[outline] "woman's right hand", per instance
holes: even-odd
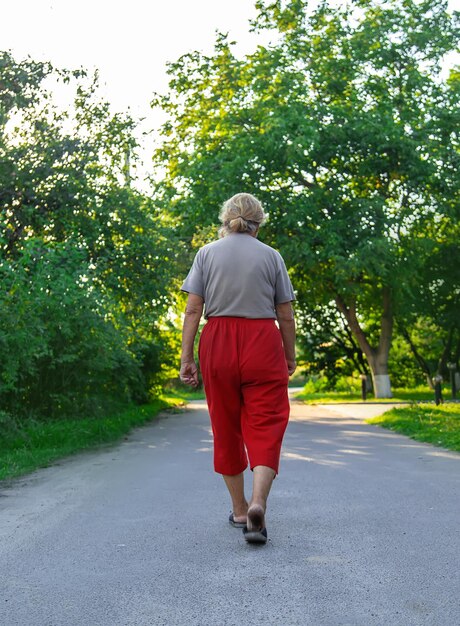
[[[198,369],[196,364],[194,360],[181,363],[180,374],[180,380],[184,383],[193,387],[197,387],[199,383],[198,376]]]

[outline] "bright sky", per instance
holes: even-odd
[[[141,131],[159,127],[162,121],[161,111],[151,111],[150,102],[154,92],[166,93],[168,84],[166,63],[177,59],[186,52],[197,50],[212,52],[216,30],[229,33],[232,39],[238,42],[237,50],[243,54],[253,50],[261,38],[249,32],[249,20],[255,18],[254,0],[121,0],[12,0],[1,4],[1,49],[10,50],[17,61],[30,55],[34,60],[49,61],[56,67],[71,69],[82,67],[88,70],[98,69],[104,96],[116,111],[130,111],[135,118],[146,118],[137,133],[139,140]],[[144,147],[140,155],[147,168],[152,152],[151,142],[142,140]],[[64,107],[69,94],[57,93],[57,101]]]
[[[249,20],[255,17],[254,0],[129,0],[30,0],[11,0],[1,4],[2,50],[11,50],[16,60],[22,60],[29,55],[35,60],[51,61],[54,66],[69,69],[83,67],[89,70],[99,68],[105,96],[117,111],[125,111],[129,108],[135,117],[147,117],[146,123],[156,126],[158,122],[153,116],[149,105],[153,92],[167,92],[166,62],[175,60],[184,53],[194,50],[211,51],[215,40],[215,31],[229,32],[232,39],[238,42],[238,51],[244,54],[254,49],[260,38],[249,32]],[[460,9],[460,0],[449,0],[449,9]]]
[[[241,52],[248,52],[255,47],[256,36],[249,33],[249,20],[255,16],[254,0],[129,0],[78,0],[11,0],[2,4],[1,12],[2,30],[1,49],[10,49],[18,60],[29,55],[36,60],[49,60],[57,66],[72,69],[82,66],[88,69],[99,68],[102,82],[106,83],[107,97],[117,110],[126,110],[129,105],[133,114],[142,114],[149,110],[149,102],[153,91],[167,91],[166,62],[176,60],[180,55],[193,50],[211,51],[217,30],[228,32],[238,42]],[[460,0],[449,0],[450,9],[460,9]]]
[[[167,91],[166,62],[175,60],[184,53],[194,50],[211,51],[217,30],[227,32],[239,42],[242,53],[255,48],[256,36],[248,33],[250,19],[255,17],[254,0],[133,0],[129,2],[117,0],[16,0],[3,3],[1,14],[2,28],[2,49],[10,49],[17,60],[29,55],[36,60],[49,60],[57,66],[72,69],[82,66],[88,69],[99,68],[101,81],[106,84],[107,97],[117,110],[126,110],[129,105],[133,114],[145,113],[149,108],[149,102],[154,91]]]

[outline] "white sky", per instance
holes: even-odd
[[[82,66],[88,69],[100,68],[101,82],[106,83],[107,97],[117,110],[126,110],[129,105],[133,114],[145,113],[148,108],[153,91],[167,91],[166,62],[175,60],[184,53],[194,50],[211,51],[217,30],[227,32],[239,42],[242,53],[255,48],[256,36],[249,34],[249,19],[255,17],[254,0],[133,0],[129,2],[117,0],[3,0],[1,8],[1,49],[10,49],[17,60],[30,56],[35,60],[48,60],[57,66],[72,69]]]
[[[82,66],[88,69],[99,68],[102,83],[106,83],[107,97],[117,110],[126,110],[129,105],[134,115],[147,112],[153,91],[165,91],[167,87],[166,62],[176,60],[180,55],[193,50],[211,51],[217,30],[228,32],[238,42],[241,52],[248,52],[256,46],[257,37],[249,33],[249,20],[255,16],[254,0],[109,0],[4,0],[0,3],[1,35],[1,49],[10,49],[18,60],[30,55],[34,60],[50,60],[55,66],[71,69]],[[450,9],[460,9],[460,0],[449,0]]]
[[[159,122],[152,114],[149,104],[154,91],[167,92],[166,62],[175,60],[184,53],[194,50],[211,51],[215,40],[215,31],[229,32],[232,39],[238,42],[238,52],[245,53],[253,50],[261,38],[249,33],[249,20],[255,17],[254,0],[114,0],[2,0],[0,6],[1,32],[1,50],[10,50],[17,61],[30,55],[34,60],[51,61],[54,66],[69,69],[83,67],[88,70],[99,69],[105,96],[117,111],[126,111],[129,107],[134,117],[147,117],[146,123],[155,126]],[[449,9],[460,9],[460,0],[449,0]]]
[[[149,105],[154,92],[166,93],[168,85],[166,62],[176,60],[183,54],[196,50],[211,52],[214,46],[216,30],[230,33],[231,39],[238,42],[237,50],[243,54],[253,50],[261,38],[249,32],[249,20],[255,18],[254,0],[116,0],[0,0],[1,50],[10,50],[16,60],[25,59],[29,54],[34,60],[49,61],[56,67],[71,69],[82,67],[88,70],[99,69],[102,94],[116,111],[130,111],[135,118],[145,118],[137,134],[140,140],[141,131],[159,127],[162,121],[161,110],[152,111]],[[147,169],[153,148],[152,141],[143,140],[144,148],[140,155]],[[58,103],[65,107],[70,93],[56,93]]]

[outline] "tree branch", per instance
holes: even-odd
[[[356,315],[356,302],[353,300],[349,308],[343,299],[340,295],[336,295],[335,300],[337,306],[339,310],[344,316],[350,328],[357,340],[360,348],[366,355],[369,360],[373,360],[375,356],[375,350],[370,345],[360,325]]]
[[[442,353],[440,358],[438,362],[438,369],[437,373],[441,375],[444,370],[445,370],[448,359],[451,351],[454,331],[456,326],[452,325],[449,331],[448,337]]]
[[[424,373],[427,377],[431,387],[433,387],[432,377],[430,369],[426,361],[418,351],[409,334],[409,333],[405,327],[401,327],[400,330],[402,335],[409,345],[414,357]]]

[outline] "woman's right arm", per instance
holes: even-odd
[[[198,371],[194,357],[194,343],[199,324],[202,314],[204,301],[202,297],[195,294],[189,293],[185,313],[182,336],[182,347],[180,377],[181,381],[195,387],[198,385]]]
[[[295,347],[295,325],[294,314],[291,302],[287,302],[276,305],[276,311],[277,319],[282,337],[286,361],[287,363],[289,375],[293,374],[296,368]]]

